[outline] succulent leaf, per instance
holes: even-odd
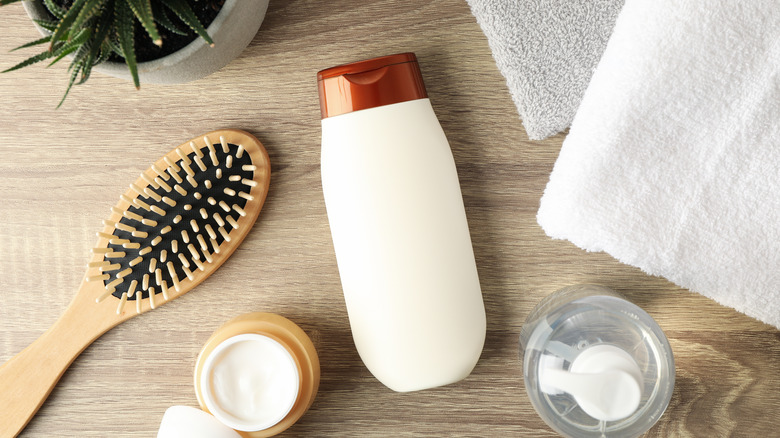
[[[55,3],[53,0],[43,0],[44,4],[48,10],[53,16],[59,20],[62,19],[67,12],[67,9],[64,8]]]
[[[87,28],[80,31],[73,39],[57,47],[53,52],[56,57],[48,66],[53,65],[66,56],[82,48],[89,37],[91,30]]]
[[[56,28],[59,22],[56,20],[48,20],[34,19],[33,21],[40,26],[49,32],[53,32]]]
[[[76,64],[82,64],[82,72],[84,67],[86,67],[85,63],[85,59],[88,55],[90,51],[91,45],[87,39],[82,45],[78,46],[73,56],[73,60],[67,70],[72,71]]]
[[[12,49],[11,48],[11,52],[21,49],[22,49],[46,43],[50,41],[50,35],[41,38],[37,40],[32,41]]]
[[[60,21],[57,27],[52,34],[50,50],[53,50],[55,42],[66,39],[70,36],[72,29],[71,25],[76,19],[87,0],[75,0],[65,15]]]
[[[112,1],[105,5],[105,8],[102,14],[96,18],[95,31],[87,43],[90,47],[87,57],[85,58],[82,79],[78,82],[80,84],[85,82],[91,72],[92,67],[105,61],[100,53],[106,46],[113,19],[113,15],[114,2]],[[107,59],[110,53],[110,47],[107,48],[109,53],[104,56]]]
[[[79,73],[82,69],[84,63],[81,61],[76,62],[75,60],[70,66],[74,67],[70,73],[70,76],[68,84],[65,92],[59,103],[56,108],[60,108],[63,103],[65,99],[68,95]]]
[[[113,51],[109,42],[109,40],[105,40],[101,46],[99,54],[96,61],[95,61],[94,65],[97,65],[107,61]]]
[[[86,21],[90,19],[100,12],[101,8],[104,4],[106,0],[87,0],[77,17],[74,21],[71,26],[74,29],[78,29],[82,27]]]
[[[166,9],[162,7],[159,3],[155,2],[152,6],[154,18],[156,22],[169,31],[175,34],[184,36],[188,33],[180,29],[172,22],[170,18],[167,14]]]
[[[115,32],[114,34],[110,34],[108,40],[111,50],[118,56],[124,58],[124,54],[122,52],[121,46],[119,42],[118,36]]]
[[[187,1],[183,0],[162,0],[162,2],[186,24],[210,45],[213,46],[214,42],[208,34],[206,30],[190,7]]]
[[[150,38],[151,38],[155,45],[160,46],[162,45],[162,40],[156,26],[150,0],[126,0],[135,15],[146,30]]]
[[[81,71],[81,79],[75,85],[80,85],[86,82],[92,72],[92,67],[106,61],[111,53],[111,49],[105,41],[103,44],[97,45],[98,50],[96,55],[93,55],[94,47],[90,49],[90,53],[84,61],[84,67]]]
[[[134,49],[134,30],[133,13],[127,2],[119,0],[115,6],[114,23],[114,27],[117,33],[119,42],[123,56],[132,76],[135,87],[140,89],[140,83],[138,75],[136,57]]]
[[[89,54],[91,53],[92,46],[89,40],[88,40],[75,52],[71,66],[78,63],[82,65],[80,73],[82,79],[75,83],[77,85],[84,82],[84,77],[85,73],[91,72],[92,64],[88,65],[87,63],[93,61],[88,61]]]
[[[2,71],[2,73],[10,72],[47,59],[53,57],[54,55],[53,53],[47,50],[37,55],[35,55],[19,63],[14,66]]]

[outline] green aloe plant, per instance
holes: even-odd
[[[113,54],[124,59],[132,76],[135,87],[140,88],[135,50],[135,23],[139,22],[148,35],[156,45],[161,46],[163,41],[158,30],[158,25],[173,33],[181,35],[187,34],[174,24],[169,14],[173,14],[210,45],[214,43],[192,9],[187,0],[73,0],[69,7],[60,6],[55,0],[41,0],[54,19],[48,20],[33,20],[51,34],[12,49],[16,50],[48,44],[48,49],[31,57],[2,72],[10,72],[46,60],[51,60],[51,65],[70,55],[71,59],[69,70],[70,76],[66,90],[57,108],[61,106],[74,84],[81,84],[87,81],[94,66],[106,61]],[[0,6],[17,2],[22,0],[0,0]]]

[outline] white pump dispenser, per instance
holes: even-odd
[[[642,372],[633,357],[617,346],[601,344],[592,346],[581,352],[572,363],[568,371],[559,368],[543,367],[544,361],[540,361],[539,377],[542,390],[552,394],[558,393],[553,388],[571,394],[584,412],[597,420],[616,421],[627,417],[635,412],[640,403],[642,388]]]

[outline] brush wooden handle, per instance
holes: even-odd
[[[203,281],[229,257],[248,233],[257,218],[267,195],[270,179],[270,164],[267,152],[259,141],[250,134],[237,130],[220,130],[208,133],[181,145],[156,162],[140,176],[120,198],[98,239],[86,276],[76,296],[59,320],[37,340],[0,368],[0,438],[9,438],[19,434],[39,408],[66,369],[81,352],[106,331],[126,320],[182,295]]]
[[[96,305],[90,293],[93,284],[83,283],[80,291],[59,319],[35,341],[0,367],[0,434],[0,438],[9,438],[18,435],[37,411],[66,370],[78,355],[100,336],[112,327],[129,318],[132,314],[119,316],[106,312],[96,312]]]

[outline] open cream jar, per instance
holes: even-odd
[[[205,360],[200,382],[201,392],[207,408],[222,423],[236,430],[249,432],[267,429],[282,420],[292,408],[298,396],[299,388],[299,376],[295,360],[282,344],[267,336],[248,333],[232,337],[219,344]]]
[[[241,435],[248,438],[261,438],[273,436],[285,430],[298,420],[312,404],[318,388],[320,375],[319,361],[313,344],[303,330],[287,319],[278,315],[258,312],[242,315],[228,322],[215,332],[206,343],[197,360],[195,371],[195,390],[201,408],[213,415],[222,423],[234,429]]]

